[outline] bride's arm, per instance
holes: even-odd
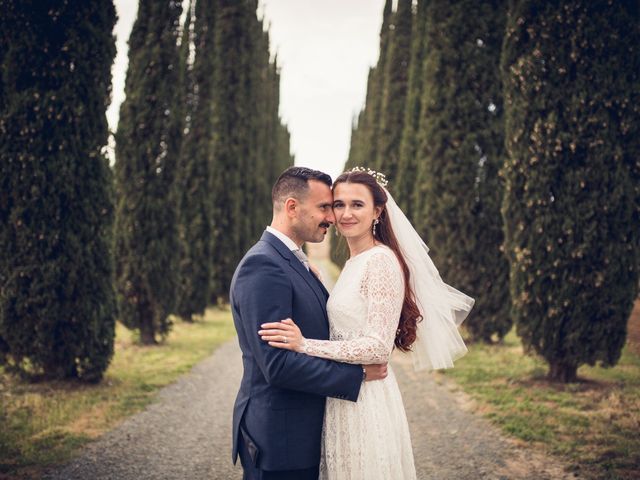
[[[275,347],[298,351],[309,355],[347,363],[360,364],[387,363],[393,347],[404,296],[404,282],[398,261],[383,253],[376,253],[368,260],[360,289],[367,305],[367,318],[366,325],[359,337],[349,340],[326,340],[306,339],[302,337],[296,325],[291,321],[262,325],[266,329],[259,332],[265,341]],[[287,343],[282,342],[286,337]]]

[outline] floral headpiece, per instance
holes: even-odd
[[[355,172],[361,172],[366,173],[372,176],[381,187],[387,187],[388,181],[383,173],[370,169],[357,166],[349,170],[348,173]]]

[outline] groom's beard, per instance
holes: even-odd
[[[319,227],[326,228],[328,229],[329,228],[331,224],[327,222],[322,222],[324,223],[319,224]]]

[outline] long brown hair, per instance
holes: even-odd
[[[356,183],[365,185],[371,191],[375,207],[383,207],[376,228],[374,239],[390,248],[395,254],[400,264],[404,277],[405,291],[399,324],[394,343],[402,351],[409,351],[416,339],[417,323],[423,319],[415,300],[415,296],[411,286],[409,269],[402,254],[396,237],[391,227],[386,208],[387,195],[384,189],[379,185],[374,177],[366,172],[356,171],[350,171],[342,174],[336,179],[332,187],[334,191],[337,185],[341,183]]]

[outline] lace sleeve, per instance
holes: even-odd
[[[384,363],[388,361],[394,342],[400,316],[404,295],[404,283],[399,265],[396,259],[384,253],[375,253],[368,260],[360,286],[360,291],[364,298],[367,306],[367,317],[366,326],[359,337],[351,340],[327,340],[305,339],[303,352],[309,355],[330,359],[347,363],[362,364]]]

